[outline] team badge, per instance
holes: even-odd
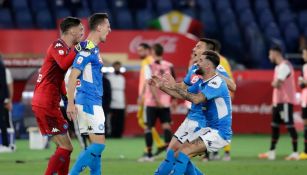
[[[199,79],[199,77],[198,76],[194,74],[194,75],[191,76],[191,82],[192,84],[196,83]]]
[[[58,51],[59,55],[64,55],[64,50],[60,50]]]

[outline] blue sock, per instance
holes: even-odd
[[[91,168],[91,175],[93,171],[93,173],[96,173],[98,170],[100,174],[101,168],[101,161],[98,161],[97,160],[99,156],[99,160],[100,160],[101,154],[105,147],[105,145],[104,144],[100,144],[94,143],[89,146],[82,152],[80,154],[78,158],[70,172],[70,175],[77,175],[82,171],[88,166]]]
[[[190,160],[187,165],[186,170],[184,174],[187,175],[203,175],[203,174]]]
[[[174,150],[170,149],[167,152],[167,154],[165,160],[160,164],[158,168],[154,174],[155,175],[168,175],[171,171],[173,168],[175,161],[175,155]]]
[[[174,167],[174,172],[173,170],[172,175],[183,175],[186,171],[187,166],[190,160],[190,158],[185,154],[181,152],[180,151],[176,160],[176,163]]]

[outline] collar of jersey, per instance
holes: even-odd
[[[218,74],[215,74],[215,75],[207,80],[202,82],[201,84],[204,84],[208,82],[218,76]]]

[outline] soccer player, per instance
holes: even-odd
[[[157,119],[159,119],[161,124],[164,131],[164,141],[167,146],[171,140],[172,136],[171,127],[170,122],[171,124],[171,117],[170,108],[172,99],[171,96],[161,91],[155,87],[151,86],[146,86],[144,97],[144,103],[146,111],[146,123],[147,127],[145,130],[145,141],[147,148],[147,156],[143,157],[145,158],[138,161],[153,161],[152,149],[153,139],[151,130],[155,125]],[[150,79],[152,75],[156,75],[161,76],[165,73],[171,73],[175,78],[175,74],[173,64],[163,59],[163,48],[161,44],[157,43],[152,46],[154,62],[149,65],[145,68],[145,79],[148,80]]]
[[[32,103],[32,109],[35,115],[39,127],[42,134],[50,136],[57,146],[57,148],[54,154],[49,160],[48,166],[45,173],[47,175],[51,175],[56,173],[63,175],[68,173],[71,152],[73,148],[67,131],[68,125],[61,112],[59,106],[61,95],[66,95],[64,77],[67,70],[71,65],[73,61],[77,51],[81,49],[79,44],[75,47],[74,51],[71,51],[71,47],[81,41],[84,34],[83,25],[79,19],[71,17],[67,17],[60,23],[61,37],[52,43],[49,47],[38,77],[34,92]]]
[[[272,46],[269,51],[269,58],[272,63],[276,64],[274,72],[274,75],[272,83],[273,90],[272,107],[273,105],[272,114],[272,122],[271,124],[272,134],[270,150],[268,152],[257,155],[260,159],[264,159],[275,160],[276,156],[275,151],[276,145],[278,141],[280,132],[279,128],[280,124],[285,124],[291,137],[292,141],[293,152],[284,159],[289,160],[298,160],[299,156],[297,148],[298,146],[297,142],[298,136],[296,130],[294,126],[293,115],[293,106],[296,102],[295,98],[296,90],[294,78],[294,70],[290,62],[284,59],[281,48],[278,46]]]
[[[206,126],[206,121],[201,109],[203,109],[201,105],[192,104],[186,119],[177,130],[174,136],[169,145],[167,154],[165,159],[160,165],[155,174],[168,174],[171,170],[172,167],[175,160],[174,154],[181,148],[182,144],[189,140],[194,133],[196,131]],[[197,64],[193,64],[189,70],[183,81],[177,84],[191,93],[197,93],[199,92],[192,87],[195,83],[199,83],[201,76],[195,73],[198,68]],[[207,38],[201,38],[195,46],[192,51],[195,60],[197,61],[204,51],[209,50],[215,50],[216,45],[214,41]],[[222,74],[228,85],[230,90],[235,90],[236,86],[229,78],[225,78],[229,75],[225,72],[220,65],[216,70],[221,76]],[[160,89],[172,96],[176,98],[182,99],[181,95],[164,87],[160,88]]]
[[[305,63],[303,66],[302,71],[302,73],[303,77],[300,77],[298,83],[299,81],[299,85],[302,89],[301,101],[302,109],[302,116],[304,124],[304,152],[302,152],[299,156],[300,160],[307,160],[307,47],[305,47],[302,52],[302,57]]]
[[[146,119],[147,119],[146,114],[146,110],[144,106],[144,96],[146,87],[145,72],[145,67],[152,63],[153,62],[153,58],[151,54],[151,47],[146,43],[140,43],[137,49],[137,52],[141,60],[141,65],[139,77],[138,98],[137,102],[138,104],[138,110],[137,115],[138,123],[141,128],[145,130],[147,130]],[[157,155],[164,151],[166,148],[164,141],[160,138],[159,134],[155,128],[156,127],[152,127],[151,131],[153,140],[155,143],[157,147],[157,152],[153,155]],[[147,158],[148,150],[149,148],[146,147],[145,152],[143,157],[142,157],[137,161],[142,161]]]
[[[175,82],[174,78],[167,74],[164,75],[162,79],[162,86],[177,92],[179,94],[185,99],[192,102],[193,104],[202,106],[203,117],[206,117],[206,126],[193,133],[190,138],[190,142],[185,142],[178,152],[175,163],[174,169],[171,174],[178,175],[185,174],[191,163],[189,156],[193,156],[203,154],[206,150],[209,152],[213,152],[218,150],[229,144],[232,136],[231,121],[231,100],[228,88],[226,83],[216,72],[216,68],[218,67],[220,60],[219,56],[214,51],[205,51],[199,59],[197,63],[198,68],[195,74],[201,75],[202,79],[197,80],[200,83],[196,83],[191,86],[196,93],[191,93],[187,91]],[[196,170],[193,174],[201,174],[198,169],[193,169]]]
[[[78,158],[71,170],[69,175],[76,175],[83,171],[88,166],[90,169],[92,175],[101,175],[101,155],[105,147],[105,117],[102,105],[103,97],[102,99],[103,91],[102,78],[103,74],[102,71],[103,63],[99,51],[98,44],[102,42],[106,42],[107,36],[111,31],[107,13],[94,13],[89,19],[89,24],[90,32],[87,38],[87,47],[92,48],[88,51],[81,51],[76,57],[73,63],[72,70],[69,78],[68,87],[68,102],[67,113],[69,118],[73,120],[77,120],[79,124],[79,129],[81,134],[88,134],[90,139],[91,143],[87,148],[80,153]],[[77,89],[76,98],[74,98],[74,94],[76,87]],[[75,99],[76,106],[74,103]]]

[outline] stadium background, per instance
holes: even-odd
[[[266,150],[269,143],[269,136],[259,136],[255,134],[270,132],[271,98],[272,90],[270,86],[273,74],[273,66],[268,59],[268,48],[276,42],[282,46],[284,52],[297,69],[296,76],[300,74],[300,67],[302,63],[300,56],[300,50],[306,43],[305,39],[307,35],[307,3],[303,0],[69,0],[2,0],[0,8],[0,51],[6,66],[11,69],[14,79],[14,97],[13,120],[22,125],[18,138],[28,138],[26,128],[36,124],[30,108],[31,97],[37,75],[36,73],[42,63],[45,52],[50,43],[60,35],[56,28],[59,21],[66,16],[76,16],[84,19],[83,23],[87,25],[86,18],[95,12],[109,12],[112,30],[106,44],[101,45],[102,56],[107,67],[114,61],[121,61],[126,69],[125,75],[127,80],[126,89],[126,95],[128,103],[125,127],[125,136],[137,136],[142,134],[142,130],[137,126],[136,113],[137,85],[139,66],[139,59],[135,52],[136,46],[142,42],[154,43],[159,41],[166,49],[165,59],[174,62],[179,81],[186,71],[191,50],[199,37],[203,36],[218,39],[222,45],[222,54],[228,58],[233,68],[235,80],[238,87],[236,96],[233,102],[233,127],[235,134],[254,134],[252,135],[238,136],[238,142],[234,137],[234,163],[230,164],[235,166],[232,173],[240,174],[240,165],[245,159],[251,162],[245,166],[251,167],[256,166],[261,168],[265,167],[261,162],[255,160],[257,153]],[[27,149],[27,140],[17,141],[20,145],[13,157],[9,155],[0,155],[1,168],[14,166],[13,162],[20,159],[35,163],[46,157],[22,157],[34,153]],[[121,139],[120,144],[137,144],[139,148],[131,152],[136,153],[124,160],[118,159],[118,154],[107,153],[107,160],[129,164],[138,157],[143,143],[140,139]],[[297,167],[288,171],[273,171],[283,166],[285,162],[279,161],[275,164],[271,164],[271,169],[267,174],[275,173],[284,174],[301,174],[302,170],[307,171],[302,167],[302,163],[290,163],[289,166]],[[179,103],[178,111],[173,115],[174,123],[173,128],[176,129],[186,113],[183,103]],[[215,172],[214,169],[226,169],[231,167],[224,163],[209,163],[209,170],[221,175],[227,171]],[[296,127],[301,131],[302,125],[300,107],[296,106],[295,115]],[[290,149],[288,145],[282,144],[279,149],[286,155]],[[20,174],[21,169],[15,172],[8,169],[5,174]],[[119,141],[111,140],[109,149]],[[262,171],[252,171],[246,174],[260,174]],[[157,161],[151,168],[152,172],[157,165]],[[300,139],[299,151],[302,147],[302,139]],[[111,172],[105,164],[106,172]],[[298,98],[300,94],[299,87],[297,93]],[[140,166],[137,163],[130,166]],[[253,147],[259,145],[258,150]],[[253,142],[254,138],[259,142]],[[134,149],[132,145],[128,148]]]

